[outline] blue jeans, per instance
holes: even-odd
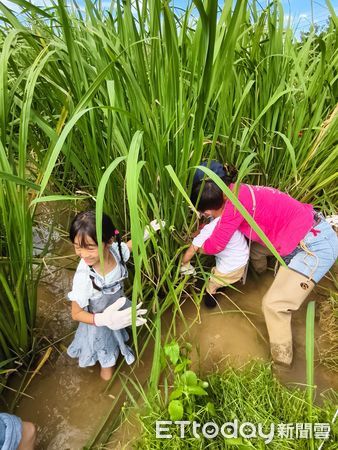
[[[314,256],[308,255],[305,250],[300,251],[293,257],[288,265],[288,267],[312,279],[316,283],[318,283],[334,264],[338,256],[338,239],[336,233],[326,220],[322,220],[319,224],[314,227],[315,233],[311,232],[308,232],[302,241],[303,241],[306,247]]]

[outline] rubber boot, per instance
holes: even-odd
[[[208,308],[213,308],[217,306],[217,302],[214,296],[211,294],[207,292],[205,292],[204,298],[203,298],[205,306]]]
[[[288,268],[281,266],[271,286],[263,298],[262,307],[269,335],[272,360],[276,363],[286,366],[291,366],[293,356],[291,322],[292,312],[298,310],[311,291],[313,290],[315,284],[305,276]]]
[[[268,266],[267,263],[267,256],[271,256],[271,252],[264,246],[256,242],[252,242],[250,246],[250,261],[252,266],[257,274],[260,274],[266,271]]]

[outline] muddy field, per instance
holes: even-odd
[[[106,421],[117,415],[124,400],[120,376],[116,378],[110,387],[99,378],[99,367],[83,369],[78,368],[77,363],[66,355],[65,350],[75,326],[70,317],[70,306],[65,297],[69,290],[74,272],[65,268],[54,273],[50,271],[39,285],[39,323],[40,331],[45,337],[45,343],[56,342],[49,358],[40,371],[36,375],[25,392],[26,396],[22,397],[15,413],[25,419],[35,422],[38,426],[38,450],[78,450],[93,439],[94,434]],[[177,333],[193,345],[192,355],[193,366],[201,375],[223,369],[228,363],[238,367],[255,358],[269,360],[268,338],[261,309],[261,300],[273,279],[273,271],[269,272],[259,277],[249,277],[245,286],[236,284],[238,291],[228,288],[218,295],[219,307],[208,311],[203,305],[199,311],[191,300],[186,299],[181,306],[188,328],[181,321],[177,319]],[[305,324],[306,304],[295,314],[293,320],[293,330],[296,349],[293,367],[289,370],[280,371],[276,374],[282,382],[289,385],[306,383],[305,366]],[[139,363],[130,370],[125,364],[120,372],[123,382],[136,375],[139,380],[146,381],[152,362],[152,352],[150,347]],[[315,383],[317,387],[317,402],[320,402],[320,393],[330,388],[338,389],[338,380],[334,373],[318,364],[315,370]],[[119,429],[113,437],[109,448],[121,448],[130,438],[130,426]],[[325,301],[325,292],[317,287],[311,298],[316,298],[318,302]],[[15,388],[20,383],[20,377],[12,380],[11,387]],[[322,334],[316,319],[316,339]],[[327,285],[328,281],[322,283]]]

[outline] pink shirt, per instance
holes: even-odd
[[[251,186],[254,193],[256,204],[256,208],[255,215],[253,215],[253,200],[249,187],[245,184],[241,184],[239,189],[238,196],[239,200],[267,236],[281,256],[285,256],[291,253],[310,230],[313,224],[313,209],[312,205],[299,202],[288,195],[274,188],[262,186]],[[264,245],[253,229],[250,234],[251,228],[231,202],[227,199],[221,218],[210,237],[204,242],[203,249],[206,254],[216,254],[225,248],[233,234],[235,230],[239,230],[248,238]],[[235,184],[231,184],[229,189],[233,190]]]

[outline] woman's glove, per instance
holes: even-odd
[[[120,310],[124,305],[126,301],[126,297],[120,297],[113,304],[109,306],[101,313],[94,313],[94,324],[97,326],[106,326],[111,329],[116,331],[131,326],[132,322],[132,307],[129,307],[123,310]],[[148,311],[145,309],[140,309],[142,303],[139,303],[136,308],[136,326],[139,326],[145,324],[147,319],[140,317]]]
[[[165,221],[161,220],[159,223],[156,218],[155,220],[151,221],[150,224],[145,227],[144,232],[144,237],[143,235],[144,242],[148,240],[149,239],[152,232],[157,231],[164,227],[165,225]]]
[[[194,267],[189,263],[185,264],[182,264],[180,268],[180,273],[183,275],[196,275],[196,271]]]

